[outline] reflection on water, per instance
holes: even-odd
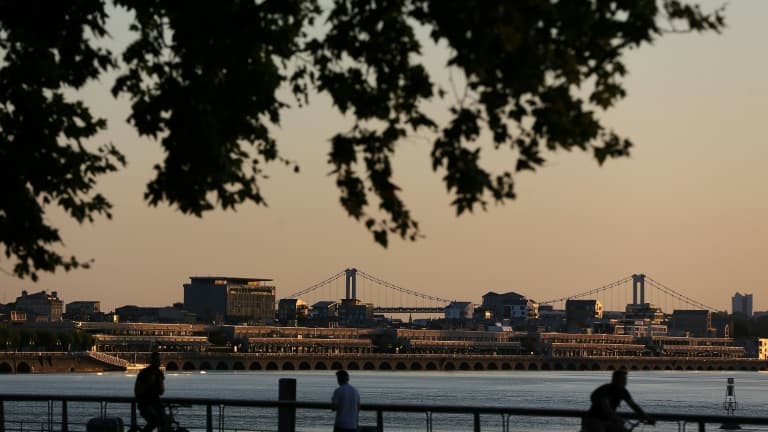
[[[351,383],[360,390],[362,402],[389,403],[587,409],[590,391],[610,379],[610,372],[523,371],[473,372],[395,372],[351,371]],[[735,414],[743,416],[768,416],[764,393],[768,380],[768,374],[756,372],[706,372],[634,371],[629,374],[628,388],[637,402],[649,412],[725,414],[722,409],[727,377],[735,377],[735,394],[740,407]],[[298,399],[306,401],[328,401],[336,383],[334,371],[214,372],[204,374],[197,372],[173,372],[166,374],[166,397],[235,398],[265,400],[276,400],[279,378],[296,378]],[[106,373],[100,374],[0,375],[0,392],[18,394],[131,396],[135,374]],[[275,410],[238,409],[227,407],[223,413],[226,430],[276,430]],[[510,430],[578,430],[577,419],[509,418]],[[302,431],[331,430],[332,413],[319,410],[304,410],[299,412],[297,429]],[[425,430],[425,414],[384,413],[386,430]],[[451,416],[434,414],[434,430],[472,430],[472,416]],[[23,419],[34,423],[30,413],[38,410],[44,415],[47,409],[44,405],[11,407],[6,404],[6,420]],[[204,418],[199,407],[183,408],[179,418],[184,425],[204,428]],[[99,406],[69,407],[71,421],[98,415]],[[483,417],[483,430],[501,430],[502,417]],[[677,425],[659,423],[656,427],[643,427],[648,431],[677,430]],[[110,413],[128,419],[128,414],[124,407],[107,407]],[[375,424],[374,413],[363,413],[362,423]]]

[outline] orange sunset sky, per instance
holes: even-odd
[[[150,208],[141,199],[145,185],[153,176],[152,166],[163,158],[159,144],[138,136],[125,122],[130,102],[109,96],[110,77],[81,91],[96,113],[109,119],[109,130],[96,141],[112,141],[127,155],[129,166],[121,172],[102,178],[98,189],[114,203],[114,220],[98,219],[94,225],[79,226],[54,210],[48,216],[62,231],[67,254],[96,259],[92,269],[43,275],[37,283],[0,274],[3,302],[13,301],[22,289],[56,291],[63,301],[100,300],[105,312],[126,304],[161,306],[183,300],[182,286],[192,274],[274,278],[278,298],[307,287],[351,266],[406,288],[442,297],[479,303],[484,293],[514,291],[539,301],[587,291],[640,271],[702,303],[730,311],[730,298],[736,291],[754,293],[754,310],[768,310],[768,118],[768,1],[734,0],[726,8],[727,29],[721,35],[673,34],[626,56],[629,73],[625,80],[628,96],[604,116],[605,124],[636,142],[631,157],[612,161],[600,168],[590,155],[578,152],[550,154],[545,168],[516,176],[518,200],[457,218],[441,180],[443,173],[431,171],[429,136],[402,141],[395,162],[395,179],[426,237],[414,243],[392,238],[388,250],[376,245],[364,226],[347,217],[338,203],[338,194],[327,160],[330,136],[350,125],[323,97],[315,97],[308,107],[287,112],[275,133],[283,156],[299,161],[301,172],[297,175],[278,163],[267,168],[271,178],[261,184],[270,207],[243,206],[236,212],[213,211],[200,220],[164,206]],[[425,54],[437,80],[446,80],[443,51],[432,46]],[[114,46],[124,46],[130,38],[123,13],[111,22]],[[485,149],[488,166],[514,166],[513,154]],[[439,116],[448,104],[437,100],[428,109]],[[704,1],[707,11],[722,2]],[[5,271],[10,269],[9,261],[0,261]]]

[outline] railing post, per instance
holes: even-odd
[[[206,407],[206,430],[207,432],[211,432],[213,431],[212,414],[212,408],[211,404],[207,404]]]
[[[383,432],[383,412],[382,408],[377,410],[376,421],[376,428],[377,432]]]
[[[62,400],[61,428],[61,432],[68,432],[68,419],[67,402],[66,400]]]
[[[48,404],[47,426],[49,432],[52,432],[54,429],[53,424],[54,426],[54,401],[49,399]],[[41,429],[42,431],[42,427],[41,425]],[[42,359],[42,354],[41,357]]]
[[[705,423],[703,422],[699,422],[699,429],[698,427],[699,432],[705,432]]]
[[[133,400],[130,404],[130,423],[131,425],[129,429],[134,430],[138,429],[137,425],[136,404]]]
[[[295,417],[296,411],[295,407],[284,407],[282,406],[278,408],[278,432],[295,432],[295,427],[296,421]],[[296,401],[296,379],[290,378],[281,378],[279,381],[279,390],[278,399],[281,401]]]
[[[480,420],[480,414],[479,412],[475,412],[474,415],[474,432],[479,432],[481,431]]]
[[[5,432],[4,410],[4,403],[1,399],[0,402],[0,432]]]

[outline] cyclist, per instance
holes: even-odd
[[[632,398],[626,388],[627,380],[627,372],[624,370],[617,370],[613,372],[611,383],[600,386],[590,395],[591,406],[587,413],[582,419],[582,432],[621,432],[625,431],[624,422],[623,418],[618,415],[616,409],[623,400],[645,423],[653,423],[653,421]]]
[[[152,352],[149,366],[145,367],[138,373],[134,388],[135,396],[140,414],[146,421],[146,425],[142,428],[142,432],[149,432],[156,428],[161,432],[169,429],[169,419],[160,400],[160,396],[164,393],[164,375],[160,367],[160,360],[158,352]]]

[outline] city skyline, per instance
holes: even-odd
[[[710,305],[704,305],[694,298],[690,298],[648,275],[634,274],[591,290],[575,293],[559,298],[535,298],[524,292],[499,292],[491,291],[467,294],[475,296],[458,299],[444,299],[428,294],[415,292],[355,268],[344,270],[299,292],[278,294],[272,284],[272,279],[223,275],[198,275],[189,277],[189,282],[234,280],[238,283],[253,281],[273,290],[276,312],[278,301],[285,299],[299,299],[311,307],[315,303],[340,302],[349,297],[376,307],[441,308],[449,308],[455,304],[484,305],[486,295],[517,295],[540,306],[547,305],[564,311],[567,300],[594,301],[601,303],[604,311],[623,312],[633,304],[642,305],[647,304],[667,314],[680,310],[697,310],[704,309],[714,312],[743,313],[749,318],[753,317],[752,306],[753,295],[736,292],[731,298],[731,308],[720,308]],[[102,312],[117,312],[117,309],[126,307],[171,308],[183,303],[185,310],[192,310],[187,307],[189,283],[183,283],[180,297],[166,304],[138,304],[134,302],[118,305],[111,309],[100,308]],[[81,303],[103,302],[99,298],[81,299],[62,299],[56,290],[42,290],[30,292],[23,289],[16,300],[32,295],[47,294],[57,298],[65,306],[73,303],[79,308]],[[412,313],[433,315],[435,311],[425,312],[411,312],[395,312],[397,316]],[[349,280],[350,272],[358,274],[357,279],[353,275],[351,281],[340,277],[346,273]],[[756,310],[754,314],[765,315],[768,311]],[[13,299],[4,299],[4,303],[12,303]]]
[[[125,304],[160,305],[180,300],[181,286],[192,274],[274,278],[278,298],[307,287],[344,268],[357,267],[410,289],[449,298],[474,298],[487,291],[533,293],[537,299],[555,298],[594,288],[634,273],[645,273],[703,303],[730,311],[731,296],[737,291],[755,293],[754,310],[768,310],[762,268],[768,255],[764,246],[768,241],[768,176],[764,169],[768,154],[764,141],[768,128],[762,117],[768,97],[768,59],[759,54],[768,32],[762,24],[768,16],[768,4],[754,0],[728,4],[725,14],[728,26],[721,35],[671,35],[628,55],[627,98],[603,117],[606,124],[636,142],[631,157],[597,166],[588,154],[566,153],[551,155],[547,166],[535,173],[516,176],[518,199],[504,206],[458,218],[453,213],[439,173],[429,171],[429,141],[414,139],[400,143],[394,163],[395,182],[404,187],[404,196],[426,236],[414,243],[392,238],[388,250],[375,244],[363,226],[347,217],[339,205],[335,181],[326,162],[330,135],[348,125],[344,117],[329,114],[330,101],[316,96],[307,108],[291,111],[275,134],[285,156],[300,162],[301,174],[277,165],[266,168],[271,178],[262,185],[269,207],[244,206],[237,213],[216,211],[197,220],[166,207],[150,208],[141,200],[144,188],[162,154],[159,145],[137,136],[125,123],[129,101],[110,99],[103,90],[108,83],[87,86],[83,92],[96,113],[107,118],[111,127],[98,141],[111,141],[127,154],[129,165],[124,171],[104,178],[97,188],[114,202],[114,218],[80,226],[55,212],[49,217],[62,230],[66,254],[95,259],[93,269],[42,275],[38,284],[1,274],[0,281],[6,303],[24,291],[56,291],[69,301],[100,299],[106,311]],[[126,29],[112,30],[116,45],[129,40]],[[430,50],[427,54],[438,68],[442,53]],[[705,0],[703,7],[710,10],[721,3]],[[490,165],[505,163],[499,156]],[[435,101],[435,112],[445,107]]]

